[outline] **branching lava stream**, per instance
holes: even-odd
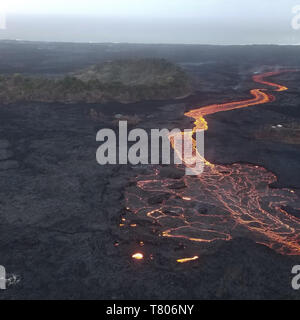
[[[178,179],[160,178],[159,168],[152,174],[137,177],[137,186],[128,188],[126,192],[126,206],[137,215],[150,218],[160,227],[162,237],[176,238],[196,242],[200,245],[205,245],[217,241],[224,241],[239,237],[248,237],[283,254],[291,254],[300,255],[300,220],[283,209],[287,206],[299,209],[299,198],[293,190],[287,189],[274,189],[269,186],[278,179],[273,173],[268,172],[265,168],[249,164],[215,165],[206,161],[205,169],[203,173],[197,177],[185,176],[181,179],[182,187],[178,186]],[[185,115],[196,120],[194,130],[199,129],[209,130],[204,116],[221,112],[258,105],[274,101],[275,97],[265,89],[254,89],[250,91],[253,98],[248,100],[205,106],[189,111]],[[254,82],[273,87],[276,92],[285,91],[286,87],[265,80],[265,78],[277,75],[283,72],[292,72],[293,70],[283,70],[276,72],[270,72],[253,76]],[[149,202],[149,195],[166,194],[166,197],[156,203]],[[179,260],[183,262],[195,259],[195,257]]]

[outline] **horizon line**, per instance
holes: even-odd
[[[198,43],[165,43],[155,42],[151,43],[141,42],[109,42],[87,41],[72,41],[50,40],[35,40],[15,39],[0,39],[0,42],[20,42],[43,43],[48,43],[71,44],[99,44],[122,45],[168,45],[173,46],[171,45],[193,46],[300,46],[300,43],[292,44],[285,44],[267,43],[263,43],[229,44],[231,43],[225,44],[220,44]]]

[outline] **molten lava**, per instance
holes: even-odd
[[[138,260],[142,260],[144,257],[142,253],[136,253],[132,255],[132,258]]]
[[[206,166],[204,172],[196,178],[188,176],[183,177],[185,188],[181,189],[173,189],[168,187],[174,184],[175,180],[158,178],[157,172],[147,176],[138,177],[136,190],[128,190],[126,198],[128,208],[136,214],[151,218],[162,228],[161,235],[165,237],[184,239],[203,245],[218,241],[230,240],[235,237],[248,237],[283,254],[293,254],[300,255],[300,220],[283,209],[288,206],[299,208],[300,200],[294,190],[284,189],[275,189],[268,187],[278,179],[274,174],[261,167],[248,164],[215,165],[205,161]],[[221,104],[215,104],[194,109],[184,114],[195,120],[193,131],[197,129],[208,130],[208,125],[205,119],[206,115],[263,104],[274,101],[275,97],[266,91],[268,89],[254,89],[250,91],[252,99]],[[266,81],[265,78],[277,75],[283,72],[292,72],[293,70],[284,70],[276,72],[270,72],[253,76],[254,82],[273,87],[276,92],[287,90],[285,86]],[[149,205],[145,195],[150,193],[165,192],[166,189],[173,195],[159,204]],[[197,257],[176,260],[180,263],[197,259]]]
[[[195,256],[190,258],[186,258],[178,259],[177,262],[180,263],[185,263],[191,261],[193,261],[199,259],[199,257],[197,256]]]

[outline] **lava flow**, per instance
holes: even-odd
[[[250,92],[253,97],[252,99],[234,102],[223,104],[216,104],[207,106],[192,110],[184,114],[187,116],[195,119],[195,129],[202,129],[207,130],[208,128],[207,124],[204,118],[204,116],[221,112],[237,109],[243,108],[256,105],[262,104],[274,101],[275,97],[272,95],[267,93],[265,89],[254,89],[250,91]],[[265,81],[264,78],[277,75],[285,71],[278,71],[276,72],[271,72],[253,76],[253,80],[256,82],[271,86],[276,88],[275,92],[276,91],[284,91],[289,89],[284,86],[270,82]],[[289,72],[287,69],[285,72]]]
[[[283,254],[291,254],[300,255],[300,220],[286,211],[285,207],[300,208],[300,199],[293,190],[269,188],[278,178],[264,168],[249,164],[215,165],[205,161],[206,165],[203,173],[197,177],[185,176],[181,179],[181,187],[177,179],[163,179],[159,177],[159,169],[152,174],[137,177],[137,187],[128,188],[126,195],[127,206],[135,214],[153,219],[156,224],[161,228],[161,236],[191,241],[200,245],[240,237],[250,238]],[[208,130],[208,125],[205,119],[206,115],[262,104],[274,101],[275,97],[266,91],[268,89],[254,89],[249,92],[254,98],[241,101],[206,106],[188,111],[185,115],[195,119],[194,133],[197,129]],[[265,78],[277,75],[283,72],[290,72],[290,69],[285,71],[271,72],[252,76],[254,82],[270,86],[280,93],[288,88],[265,80]],[[162,194],[162,199],[156,201],[149,201],[149,194],[153,195]],[[179,260],[185,263],[185,259]]]

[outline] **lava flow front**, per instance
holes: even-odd
[[[270,184],[277,180],[276,176],[264,168],[249,164],[215,165],[206,161],[204,173],[196,177],[184,176],[180,180],[172,178],[161,178],[160,173],[161,168],[157,167],[156,171],[147,175],[137,176],[137,186],[128,188],[126,192],[126,206],[135,214],[145,218],[151,218],[160,229],[161,235],[165,237],[182,239],[204,245],[217,241],[224,241],[239,237],[248,237],[283,254],[293,254],[300,255],[300,220],[286,211],[285,207],[300,208],[300,199],[293,190],[270,188]],[[253,99],[222,104],[216,104],[202,107],[189,111],[185,115],[196,120],[194,130],[199,129],[208,130],[208,126],[204,116],[212,114],[266,103],[274,101],[275,97],[266,91],[268,89],[254,89],[250,91]],[[286,87],[268,81],[264,79],[290,70],[272,72],[252,76],[255,82],[273,87],[275,92],[285,91]],[[183,258],[180,262],[186,262]]]

